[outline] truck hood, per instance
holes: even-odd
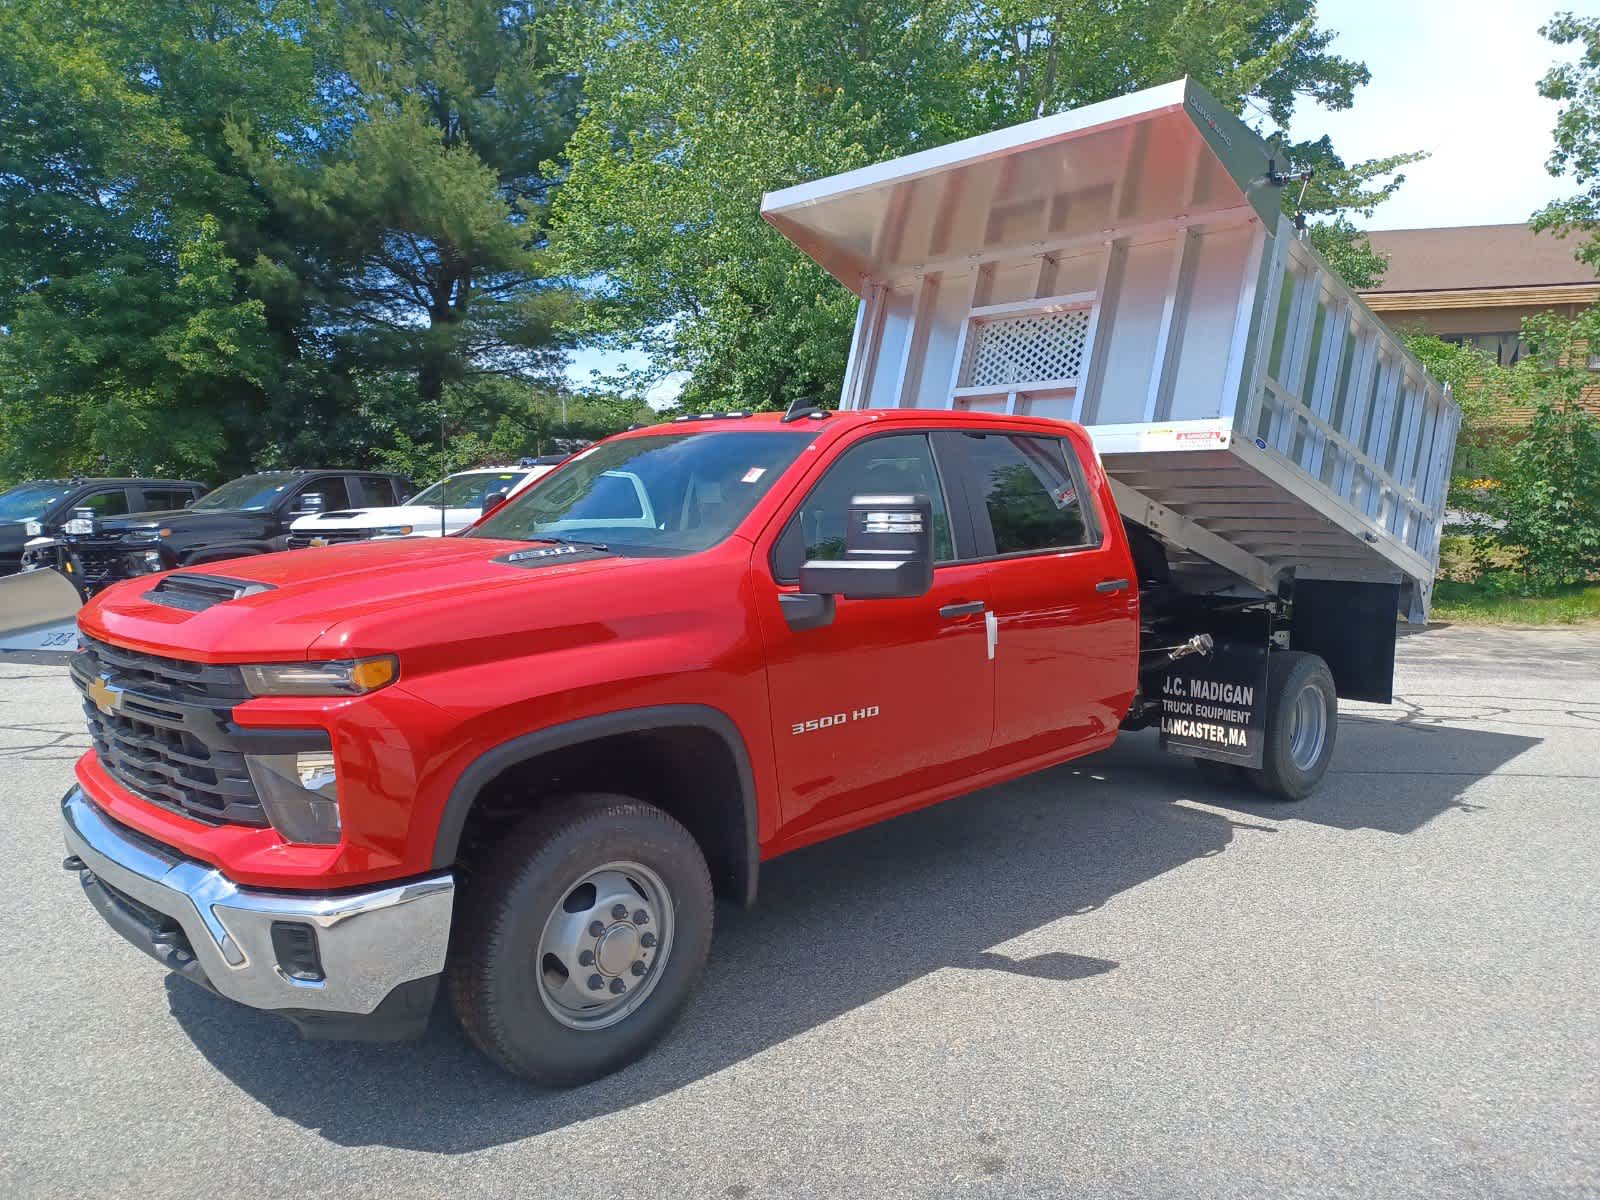
[[[89,635],[172,657],[211,662],[273,661],[310,657],[345,657],[402,650],[397,640],[442,642],[473,630],[475,612],[514,613],[524,625],[557,618],[535,610],[535,593],[564,598],[557,607],[571,610],[573,590],[588,590],[591,578],[621,571],[654,572],[674,561],[566,551],[519,562],[502,561],[510,553],[551,548],[543,544],[477,539],[400,539],[294,551],[239,559],[124,581],[102,592],[81,611],[80,626]],[[266,585],[264,589],[193,611],[164,604],[152,595],[163,581],[190,575]],[[501,598],[497,593],[530,592],[529,600]]]

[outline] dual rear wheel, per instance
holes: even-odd
[[[1265,746],[1262,768],[1252,769],[1208,759],[1194,759],[1203,774],[1221,786],[1249,785],[1270,799],[1290,801],[1303,799],[1315,788],[1327,770],[1333,754],[1337,729],[1337,700],[1333,678],[1324,660],[1311,653],[1279,650],[1268,657]]]

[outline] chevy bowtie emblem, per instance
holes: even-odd
[[[89,698],[104,715],[114,715],[120,706],[124,689],[115,686],[104,676],[97,676],[88,686],[86,690]]]

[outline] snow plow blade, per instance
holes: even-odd
[[[82,604],[77,588],[68,578],[52,569],[42,569],[0,578],[0,652],[16,651],[70,654],[75,649],[77,639],[76,616]]]

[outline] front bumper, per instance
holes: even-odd
[[[106,817],[76,785],[62,799],[63,828],[68,855],[82,862],[81,877],[92,903],[118,932],[172,970],[239,1003],[289,1016],[308,1034],[328,1036],[399,1036],[418,1031],[427,1016],[448,946],[455,884],[448,871],[397,884],[330,894],[272,892],[238,887],[213,867],[186,857]],[[314,934],[322,979],[293,978],[281,963],[273,938],[273,924],[309,927]],[[362,1031],[360,1017],[384,1029]]]

